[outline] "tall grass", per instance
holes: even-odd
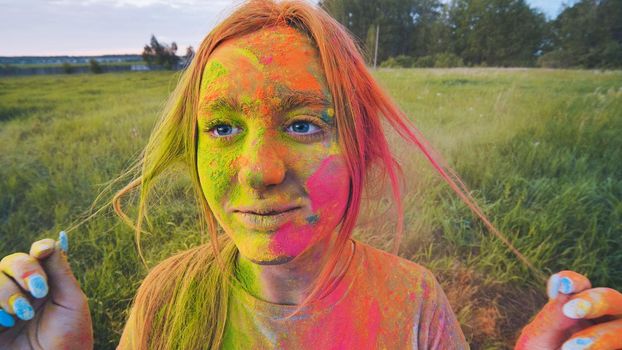
[[[548,273],[568,268],[588,274],[594,284],[622,289],[622,117],[622,72],[473,69],[450,70],[380,70],[374,73],[394,98],[468,184],[490,218],[537,267]],[[0,255],[27,250],[33,239],[51,237],[81,218],[101,189],[128,167],[143,147],[166,96],[175,85],[176,75],[166,72],[8,78],[0,79]],[[406,237],[399,254],[429,267],[441,280],[473,348],[508,348],[520,328],[543,303],[543,287],[498,240],[490,236],[453,194],[434,176],[423,160],[391,135],[406,176]],[[146,271],[136,255],[131,228],[123,226],[110,210],[106,210],[70,233],[72,266],[90,300],[98,349],[113,349],[118,341],[129,302]],[[151,265],[172,253],[198,243],[194,205],[184,176],[164,178],[151,215],[152,231],[143,238],[148,261]],[[395,222],[380,214],[390,209],[390,202],[380,199],[366,212],[356,236],[382,248],[389,249]]]

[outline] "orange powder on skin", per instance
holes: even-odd
[[[591,305],[587,311],[588,313],[588,317],[601,316],[606,314],[613,315],[618,315],[622,314],[622,299],[617,291],[609,288],[595,288],[588,291],[586,296],[580,298],[590,302]]]
[[[610,321],[605,324],[601,324],[597,327],[591,327],[573,334],[573,339],[580,338],[589,338],[593,340],[598,339],[597,344],[596,343],[586,349],[618,349],[622,343],[620,340],[620,335],[622,332],[622,319],[617,319],[619,320]]]
[[[254,59],[257,62],[263,61],[257,57],[270,57],[269,63],[263,65],[263,68],[268,65],[274,65],[283,69],[272,70],[268,73],[269,79],[273,81],[288,81],[288,85],[294,90],[309,91],[325,90],[326,84],[322,75],[322,71],[318,69],[314,61],[317,59],[317,54],[307,43],[299,41],[302,35],[290,27],[272,27],[241,39],[239,43],[240,46],[251,46],[248,50],[254,53]],[[293,62],[298,66],[304,66],[312,71],[308,72],[313,75],[315,79],[309,79],[306,76],[298,74],[292,74],[292,70],[288,68]],[[253,50],[253,48],[265,48],[268,41],[270,47],[268,51],[261,51]],[[264,59],[262,60],[268,63],[268,60]]]
[[[300,242],[295,233],[310,232],[314,234],[317,230],[307,230],[311,226],[336,226],[340,214],[335,212],[331,215],[317,215],[310,202],[306,180],[314,174],[326,158],[340,154],[334,129],[331,125],[324,138],[311,141],[301,141],[284,132],[284,120],[291,118],[295,120],[300,113],[318,118],[318,125],[332,111],[332,106],[309,106],[304,113],[292,111],[284,116],[277,115],[273,112],[281,101],[278,94],[283,91],[301,91],[312,92],[326,96],[331,101],[324,77],[310,72],[322,72],[316,53],[303,36],[288,26],[276,29],[260,31],[222,44],[212,55],[207,67],[216,67],[221,74],[203,73],[212,79],[202,84],[201,99],[204,105],[219,97],[236,98],[242,105],[242,113],[230,111],[212,115],[204,109],[199,115],[199,126],[202,130],[199,136],[198,165],[202,186],[209,204],[221,224],[231,236],[243,255],[255,261],[265,261],[287,256],[292,258],[317,240],[311,239],[293,249],[283,242]],[[278,245],[272,236],[250,231],[234,219],[226,208],[258,205],[257,193],[244,181],[262,182],[268,179],[278,179],[283,172],[288,178],[267,196],[271,202],[298,205],[304,208],[289,224],[295,227],[289,234],[280,237]],[[242,129],[241,133],[226,139],[213,138],[205,129],[208,122],[215,119]],[[347,183],[347,176],[339,176],[339,181]],[[317,218],[309,222],[308,217]],[[260,58],[270,56],[270,60]],[[348,196],[336,196],[342,199]]]

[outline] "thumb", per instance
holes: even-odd
[[[53,302],[61,306],[71,309],[75,309],[75,302],[83,298],[83,294],[77,281],[72,271],[67,258],[68,242],[67,236],[65,232],[61,231],[58,241],[55,242],[53,253],[41,262],[44,269],[48,277],[48,281],[50,289],[50,295]]]

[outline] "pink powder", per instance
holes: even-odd
[[[271,63],[273,59],[273,56],[262,56],[260,59],[260,63],[266,65]]]
[[[306,184],[308,195],[310,199],[313,213],[318,216],[318,223],[307,223],[303,225],[293,222],[287,223],[276,232],[270,247],[271,252],[283,253],[289,256],[295,256],[304,250],[316,239],[322,236],[326,229],[331,229],[336,226],[345,208],[348,194],[348,181],[347,171],[339,156],[330,156],[323,161],[316,172],[309,177]]]

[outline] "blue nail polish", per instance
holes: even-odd
[[[588,345],[592,343],[592,340],[589,338],[579,338],[574,342],[579,345]]]
[[[69,246],[68,239],[67,235],[65,231],[61,231],[59,234],[59,243],[61,250],[62,250],[66,253],[68,252]]]
[[[13,327],[15,325],[15,321],[13,317],[3,309],[0,309],[0,326],[7,328]]]
[[[33,297],[37,298],[41,298],[45,297],[48,293],[48,286],[45,280],[42,275],[36,274],[32,274],[27,279],[27,285]]]
[[[12,301],[12,306],[16,315],[19,319],[27,321],[33,318],[35,313],[34,310],[28,301],[23,297],[17,297]]]
[[[548,297],[551,299],[555,299],[558,295],[559,291],[560,278],[558,274],[553,274],[549,280],[547,288]]]
[[[571,279],[567,277],[563,277],[560,281],[559,291],[564,294],[569,294],[573,292],[573,284]]]
[[[593,342],[592,339],[588,338],[576,338],[571,340],[564,343],[562,347],[562,350],[582,350],[587,349],[591,346]]]

